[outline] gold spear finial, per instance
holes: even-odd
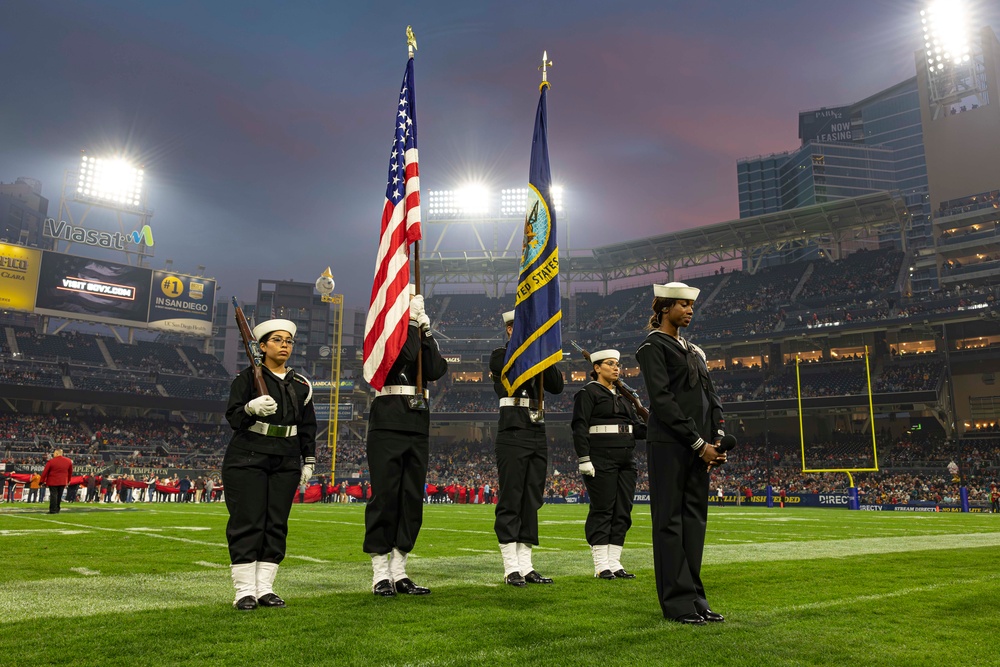
[[[553,66],[553,62],[547,58],[547,51],[543,51],[542,64],[536,68],[542,72],[542,81],[539,88],[541,92],[546,87],[551,87],[547,79],[547,68]]]
[[[414,54],[418,47],[414,33],[412,29],[412,26],[408,25],[406,29],[406,34],[409,56],[411,58],[413,58]]]

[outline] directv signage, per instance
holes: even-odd
[[[804,145],[811,141],[827,143],[835,142],[846,143],[853,142],[853,134],[851,124],[852,107],[842,107],[804,112],[799,113],[799,137]]]
[[[45,251],[42,255],[35,309],[37,313],[53,316],[131,326],[146,325],[149,308],[151,269],[83,257]]]
[[[202,337],[211,337],[214,311],[216,282],[212,280],[157,270],[152,272],[152,286],[148,321],[150,328]]]

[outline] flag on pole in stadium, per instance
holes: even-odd
[[[543,79],[535,120],[529,172],[528,203],[524,226],[523,244],[512,334],[507,350],[501,381],[511,396],[520,385],[562,359],[560,288],[558,275],[559,267],[555,210],[551,191],[552,187],[547,142],[546,95],[548,85]]]
[[[363,354],[363,372],[365,380],[377,390],[381,390],[388,372],[396,360],[406,340],[409,318],[410,244],[421,239],[417,133],[412,55],[408,61],[401,89],[395,120],[395,133],[389,163],[388,177],[381,221],[381,230],[369,311],[366,320]]]

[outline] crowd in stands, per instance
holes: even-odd
[[[135,418],[113,418],[0,414],[0,452],[9,467],[44,463],[57,443],[77,465],[137,467],[184,467],[217,470],[230,432],[228,425],[185,424]],[[878,433],[880,473],[856,473],[857,486],[871,497],[942,502],[957,496],[959,483],[946,469],[953,460],[957,464],[975,502],[985,501],[991,485],[1000,479],[1000,438],[978,437],[948,443],[939,432],[922,439],[909,435],[892,439],[886,431]],[[847,478],[842,474],[802,473],[802,451],[797,439],[772,436],[765,447],[762,437],[740,437],[739,447],[731,452],[729,463],[713,472],[713,488],[722,487],[730,494],[747,487],[759,493],[768,483],[789,493],[844,492]],[[498,488],[493,443],[431,438],[428,478],[430,484]],[[870,433],[834,434],[825,442],[809,442],[806,453],[809,468],[872,467]],[[584,487],[577,471],[576,454],[569,439],[550,435],[547,495],[583,497]],[[368,472],[364,441],[353,439],[337,443],[337,476],[367,477]],[[645,446],[640,442],[635,451],[639,492],[649,490]],[[329,469],[329,450],[321,446],[319,470]],[[45,443],[30,448],[31,441],[40,441],[44,434]]]
[[[891,365],[887,364],[880,375],[874,379],[873,390],[877,392],[895,392],[928,390],[935,389],[944,370],[943,360],[936,362],[925,362]]]
[[[179,348],[185,355],[195,369],[197,377],[202,378],[211,378],[228,379],[230,375],[223,366],[216,356],[202,351],[190,345],[183,345]]]
[[[41,334],[27,327],[14,327],[15,339],[21,356],[35,360],[66,361],[87,365],[105,365],[105,360],[93,335],[70,331],[59,334]]]
[[[74,388],[84,390],[156,396],[160,395],[155,383],[155,376],[127,371],[93,373],[76,370],[70,372]]]
[[[594,332],[612,329],[626,313],[645,310],[640,306],[644,302],[651,302],[648,288],[634,288],[617,291],[607,296],[592,293],[580,293],[576,294],[577,306],[577,330],[583,332]],[[624,329],[631,325],[631,317],[630,322],[621,328]]]
[[[55,365],[46,364],[14,362],[9,360],[1,360],[0,365],[0,384],[24,385],[48,387],[63,387],[62,371]]]
[[[501,313],[513,307],[511,300],[506,300],[490,298],[480,294],[456,294],[445,297],[437,297],[426,302],[429,306],[432,300],[436,305],[442,303],[444,299],[448,298],[448,303],[444,311],[437,320],[433,322],[436,329],[446,332],[449,326],[460,327],[479,327],[498,330],[502,329]]]
[[[813,271],[797,296],[797,301],[808,303],[814,305],[832,300],[836,301],[843,307],[849,308],[865,303],[875,296],[881,296],[894,290],[904,256],[900,250],[866,250],[862,249],[837,262],[819,261],[813,263]]]

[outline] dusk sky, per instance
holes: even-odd
[[[0,61],[4,62],[0,100],[0,182],[24,176],[40,179],[53,216],[57,215],[64,171],[76,168],[82,148],[95,157],[124,151],[145,165],[158,269],[170,258],[176,271],[191,272],[200,264],[220,281],[220,295],[253,300],[258,278],[312,281],[329,264],[350,306],[368,306],[396,105],[406,60],[405,27],[412,23],[419,45],[415,65],[421,179],[427,219],[426,192],[477,179],[499,189],[525,186],[542,50],[554,60],[549,97],[550,158],[555,182],[563,184],[574,250],[738,218],[736,159],[796,148],[798,111],[855,102],[915,74],[914,51],[920,46],[919,3],[905,0],[632,2],[281,2],[60,2],[8,0],[0,8]],[[979,1],[975,23],[1000,29],[1000,3]],[[434,243],[439,229],[425,224],[425,240]]]

